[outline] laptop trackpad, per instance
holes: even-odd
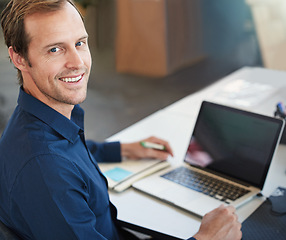
[[[172,187],[167,190],[169,191],[164,191],[160,193],[162,199],[166,200],[174,204],[198,215],[202,216],[216,208],[220,206],[222,203],[221,201],[214,199],[203,194],[180,186],[175,186],[177,187]],[[179,197],[174,197],[174,196],[178,196]]]
[[[194,213],[199,215],[203,216],[207,213],[213,210],[223,204],[221,201],[205,196],[207,197],[203,197],[193,200],[195,201],[190,202],[185,205],[185,208]]]
[[[160,193],[162,194],[160,194],[162,198],[167,200],[177,205],[187,204],[196,200],[202,197],[202,194],[199,193],[195,191],[188,189],[187,189],[184,187],[179,186],[175,186],[170,188],[166,191]],[[179,197],[174,197],[174,196],[178,196]]]

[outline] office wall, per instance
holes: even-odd
[[[202,46],[202,34],[200,0],[158,0],[154,1],[146,0],[119,0],[117,1],[116,36],[116,68],[118,72],[138,74],[141,75],[160,77],[168,75],[183,67],[189,66],[203,57]]]
[[[209,59],[216,61],[227,68],[234,69],[247,65],[253,66],[262,64],[260,51],[255,26],[249,5],[243,0],[201,0],[201,4],[203,24],[203,38],[204,50]]]
[[[249,65],[262,65],[259,46],[250,7],[244,0],[185,0],[181,1],[186,7],[182,8],[179,3],[174,8],[174,0],[165,1],[164,9],[161,9],[161,15],[153,16],[153,21],[160,18],[161,20],[161,25],[156,25],[152,31],[157,28],[161,29],[161,36],[158,30],[153,35],[160,37],[155,40],[151,33],[148,35],[149,26],[145,26],[145,34],[143,42],[146,42],[145,46],[152,45],[156,47],[153,53],[161,51],[161,55],[157,53],[157,57],[153,58],[154,62],[146,57],[141,64],[144,68],[154,65],[153,67],[161,65],[161,70],[165,66],[165,73],[169,74],[173,72],[197,63],[196,61],[187,61],[187,56],[193,56],[193,59],[199,60],[204,56],[206,60],[215,61],[229,69],[234,70],[242,66]],[[115,61],[117,55],[115,47],[118,35],[118,1],[114,0],[104,0],[95,8],[88,9],[89,13],[87,17],[87,26],[90,36],[90,44],[93,51],[94,62],[97,67],[97,71],[103,72],[109,70],[115,71],[118,70],[118,65]],[[132,36],[130,30],[121,36],[124,41],[120,44],[126,47],[133,39],[133,46],[127,46],[127,52],[124,48],[119,49],[122,58],[126,57],[127,59],[125,63],[126,71],[122,70],[121,72],[136,74],[136,71],[128,71],[128,64],[132,65],[141,59],[136,54],[139,52],[150,56],[150,48],[146,50],[141,43],[135,44],[141,36],[138,31],[140,27],[133,26],[136,34]],[[128,5],[126,0],[120,0],[123,11],[129,11],[129,16],[125,16],[125,22],[132,12],[128,7],[135,7],[130,4],[130,0]],[[153,22],[149,15],[154,13],[142,10],[141,14],[141,18],[146,18],[149,22]],[[160,4],[160,1],[146,0],[145,2],[155,3]],[[135,48],[133,56],[130,57],[130,48]],[[132,2],[143,3],[144,1],[132,0]],[[180,19],[175,17],[181,11]],[[128,21],[130,25],[137,23]],[[157,10],[154,7],[152,11]],[[174,34],[177,32],[181,34]],[[149,75],[147,72],[145,76]]]
[[[264,66],[271,69],[282,70],[286,70],[286,13],[286,0],[245,0],[251,8],[256,28]]]

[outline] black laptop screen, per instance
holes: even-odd
[[[281,120],[228,107],[204,101],[201,107],[193,133],[188,148],[185,158],[185,162],[191,163],[193,165],[203,168],[207,168],[243,181],[251,184],[259,188],[263,187],[264,183],[271,161],[283,124]]]

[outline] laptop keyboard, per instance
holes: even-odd
[[[226,203],[230,203],[249,192],[249,190],[236,186],[224,181],[214,178],[202,173],[200,173],[184,167],[180,167],[172,171],[161,176],[166,179],[170,180],[181,185],[199,192],[203,193],[219,200]]]

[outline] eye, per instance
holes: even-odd
[[[55,53],[59,51],[59,48],[58,47],[54,47],[50,49],[50,52]]]
[[[84,44],[83,41],[80,41],[76,43],[76,47],[79,47],[83,45]]]

